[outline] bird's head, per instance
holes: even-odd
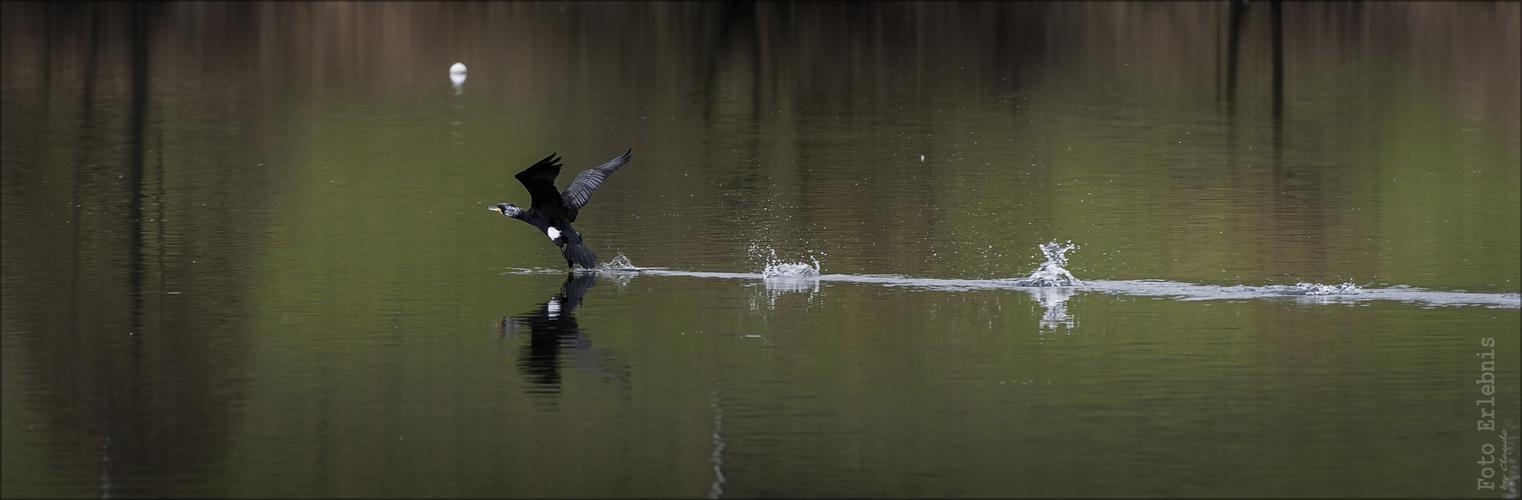
[[[502,203],[489,208],[489,210],[501,213],[503,215],[515,218],[521,218],[525,210],[511,204],[506,203]]]

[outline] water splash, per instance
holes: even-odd
[[[785,262],[768,263],[764,268],[762,274],[763,278],[816,278],[820,276],[820,267],[817,260],[813,260],[812,264],[800,262],[785,263]]]
[[[1084,284],[1063,267],[1067,262],[1065,252],[1079,247],[1069,240],[1065,246],[1054,241],[1039,245],[1041,251],[1047,259],[1028,277],[1014,280],[1014,286],[1043,287],[1075,286]]]
[[[762,269],[760,275],[763,286],[762,291],[758,296],[752,299],[751,310],[760,310],[763,302],[766,310],[775,309],[777,302],[783,295],[795,293],[805,293],[809,302],[819,290],[821,273],[819,260],[809,251],[809,262],[786,262],[777,257],[775,250],[769,247],[763,248],[753,243],[748,252],[754,258],[762,261]]]
[[[617,256],[610,260],[600,262],[598,267],[591,271],[596,273],[604,280],[621,290],[627,286],[635,276],[645,270],[634,265],[626,255],[620,252]]]
[[[602,272],[637,271],[640,269],[632,263],[628,257],[620,252],[617,256],[610,260],[601,262],[596,270]]]
[[[1303,295],[1314,296],[1341,295],[1357,295],[1363,291],[1351,281],[1337,285],[1326,285],[1302,282],[1296,284],[1291,292],[1298,291]]]
[[[1330,285],[1302,282],[1295,285],[1229,286],[1185,283],[1154,279],[1080,281],[1064,268],[1067,263],[1065,252],[1079,247],[1069,241],[1063,245],[1054,241],[1039,246],[1046,259],[1029,277],[985,279],[923,278],[894,275],[862,274],[823,274],[818,259],[811,250],[807,262],[783,262],[773,249],[752,245],[749,253],[762,264],[762,272],[703,272],[672,270],[660,267],[636,267],[622,253],[595,270],[622,286],[635,276],[678,276],[721,279],[760,280],[769,303],[784,293],[808,292],[811,301],[823,282],[900,287],[944,291],[994,290],[1023,290],[1037,298],[1049,314],[1043,320],[1043,327],[1075,327],[1077,322],[1061,307],[1065,301],[1083,291],[1112,295],[1162,298],[1181,301],[1219,300],[1290,299],[1309,304],[1351,304],[1375,301],[1392,301],[1430,306],[1475,306],[1502,309],[1522,309],[1522,295],[1515,292],[1495,293],[1431,290],[1398,285],[1384,288],[1361,288],[1352,282]],[[564,268],[509,268],[502,268],[502,275],[547,274],[565,274]],[[1052,293],[1063,287],[1067,287],[1063,293]]]
[[[775,250],[771,248],[766,248],[764,255],[759,247],[753,245],[750,249],[751,254],[763,260],[762,277],[767,279],[776,278],[817,278],[821,275],[820,271],[821,267],[819,261],[810,253],[809,258],[812,263],[796,262],[784,262],[776,256]]]

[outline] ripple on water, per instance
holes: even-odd
[[[1426,290],[1397,285],[1389,288],[1365,289],[1351,282],[1330,285],[1302,282],[1294,285],[1226,286],[1184,283],[1153,279],[1080,281],[1063,267],[1067,262],[1065,252],[1078,248],[1076,244],[1053,241],[1039,246],[1047,260],[1027,277],[988,279],[922,278],[893,275],[874,275],[822,274],[820,262],[811,251],[807,261],[788,262],[777,257],[774,249],[751,246],[750,254],[762,261],[760,273],[697,272],[637,267],[623,254],[601,264],[594,272],[631,275],[636,274],[732,279],[761,279],[769,292],[817,291],[821,281],[952,291],[992,289],[1030,290],[1058,287],[1071,290],[1134,296],[1166,297],[1180,301],[1265,299],[1291,297],[1316,303],[1345,303],[1386,300],[1437,306],[1478,306],[1498,308],[1522,308],[1522,297],[1515,293],[1493,294]],[[502,274],[530,274],[561,271],[545,269],[510,269]]]

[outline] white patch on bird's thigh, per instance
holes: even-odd
[[[558,240],[560,238],[561,232],[557,229],[553,227],[549,227],[547,230],[547,234],[552,241]]]

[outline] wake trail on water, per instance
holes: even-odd
[[[1294,285],[1233,286],[1211,285],[1154,280],[1079,280],[1066,269],[1068,251],[1078,248],[1076,244],[1051,242],[1038,246],[1046,260],[1028,276],[1017,278],[975,279],[923,278],[886,274],[824,274],[819,259],[810,254],[808,262],[781,260],[773,249],[752,247],[748,253],[761,261],[760,272],[706,272],[637,267],[623,253],[592,270],[577,270],[625,277],[639,275],[745,280],[760,280],[768,290],[778,292],[817,291],[820,283],[841,283],[897,287],[937,291],[1022,290],[1048,298],[1053,297],[1046,289],[1068,297],[1079,292],[1094,292],[1116,295],[1168,298],[1181,301],[1286,299],[1315,304],[1346,304],[1382,300],[1437,306],[1477,306],[1506,309],[1522,309],[1522,294],[1430,290],[1400,285],[1383,288],[1362,288],[1351,282],[1338,284],[1298,283]],[[502,274],[565,273],[557,269],[528,269],[510,268]]]

